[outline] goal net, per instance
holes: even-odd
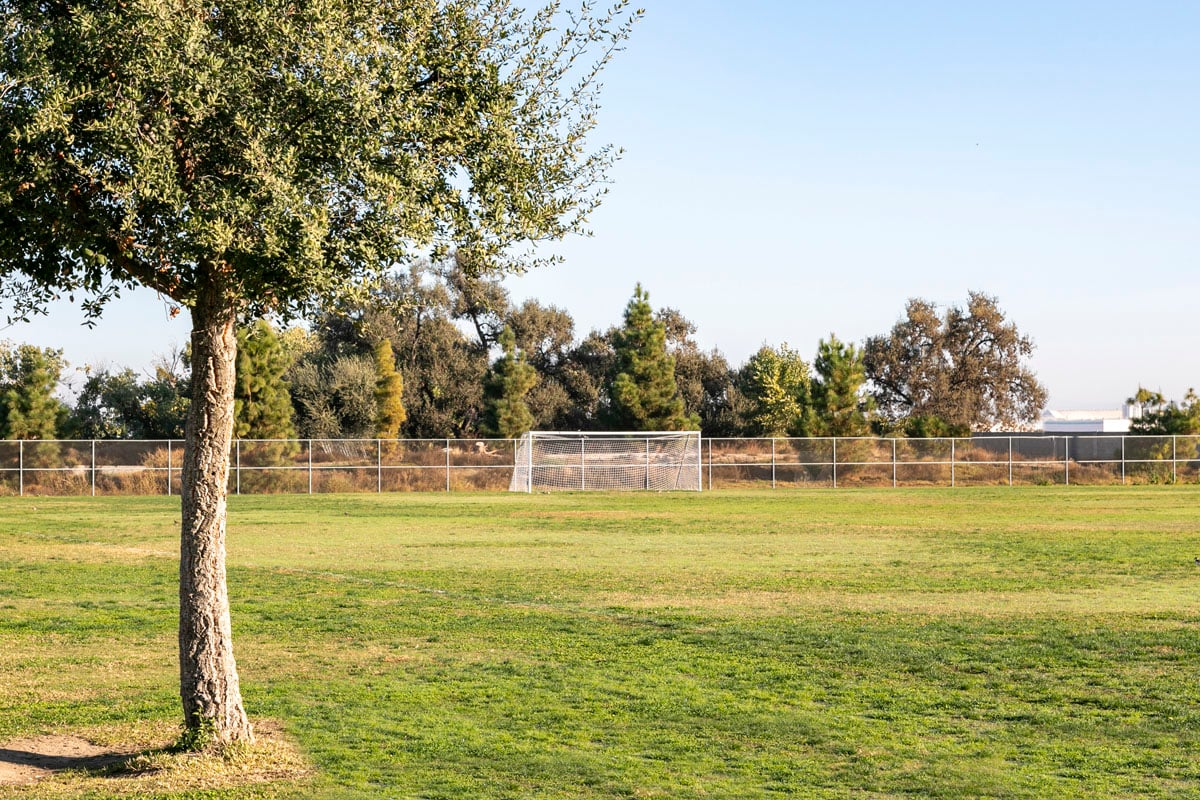
[[[702,488],[700,435],[699,431],[618,433],[600,432],[547,432],[534,431],[525,434],[518,442],[510,491],[559,490],[687,490],[698,491]]]

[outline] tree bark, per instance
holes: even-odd
[[[225,560],[226,502],[234,413],[236,340],[235,336],[236,306],[216,287],[201,294],[192,310],[192,399],[186,423],[186,443],[182,473],[182,514],[180,580],[180,688],[186,728],[185,741],[195,748],[253,740],[252,728],[243,707],[232,644]]]

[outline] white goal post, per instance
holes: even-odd
[[[549,490],[641,490],[664,491],[683,490],[700,491],[702,487],[701,452],[701,435],[699,431],[669,432],[555,432],[533,431],[522,436],[516,447],[514,469],[509,490],[526,492]]]

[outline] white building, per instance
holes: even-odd
[[[1140,417],[1140,406],[1128,404],[1119,409],[1091,410],[1068,410],[1064,411],[1046,410],[1042,416],[1042,431],[1049,433],[1128,433],[1132,420]]]

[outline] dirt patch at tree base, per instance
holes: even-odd
[[[105,795],[137,797],[146,792],[228,788],[255,783],[294,783],[306,781],[312,774],[311,765],[284,736],[279,725],[270,721],[259,721],[255,723],[256,743],[249,745],[234,745],[219,753],[188,753],[173,751],[167,738],[150,747],[144,741],[129,747],[100,745],[95,742],[118,741],[113,731],[104,731],[92,741],[82,736],[61,734],[19,738],[0,743],[0,787],[13,792],[15,797],[26,797],[25,791],[55,790],[53,795],[66,797],[103,787]]]
[[[58,771],[72,769],[97,769],[120,761],[132,755],[134,751],[118,751],[98,746],[76,736],[48,735],[11,740],[0,746],[0,785],[9,785],[31,783]]]

